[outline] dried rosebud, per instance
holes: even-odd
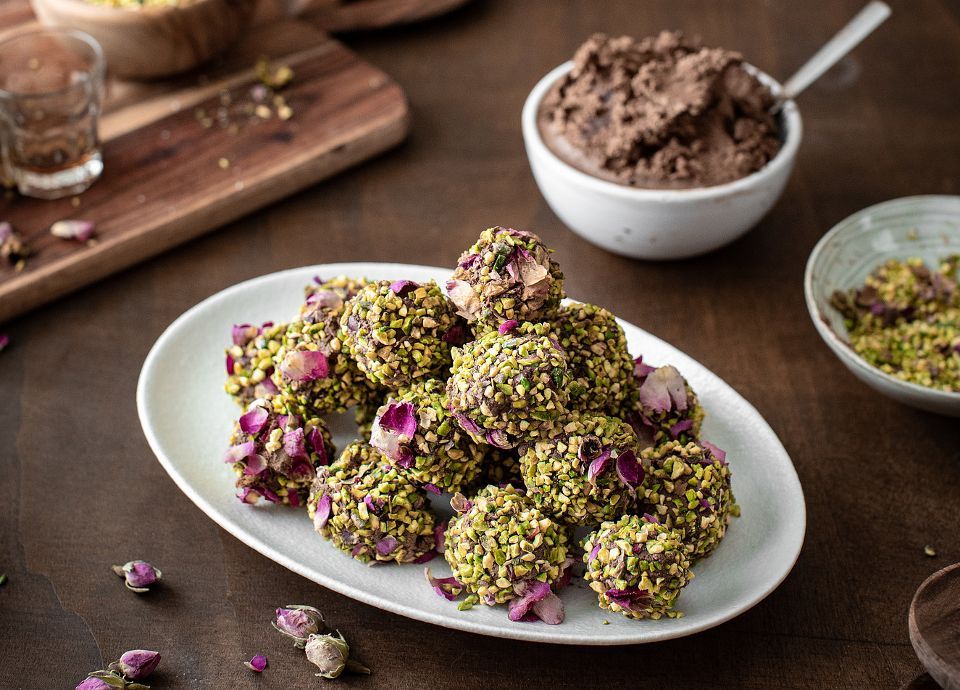
[[[276,618],[272,623],[274,628],[283,634],[293,638],[296,642],[296,646],[303,648],[309,636],[317,633],[322,629],[324,620],[320,611],[312,607],[301,605],[287,605],[286,607],[276,609]]]
[[[86,679],[76,686],[75,690],[108,690],[112,687],[107,682],[99,678],[90,676],[86,678]]]
[[[256,673],[260,673],[267,667],[268,663],[267,657],[263,655],[256,655],[249,661],[244,663],[245,666]]]
[[[306,658],[320,669],[318,676],[329,679],[334,679],[340,676],[346,667],[349,656],[349,645],[338,631],[337,636],[331,635],[311,635],[305,646]]]
[[[131,680],[139,680],[147,677],[155,670],[161,660],[161,656],[158,652],[146,650],[131,650],[124,653],[114,667],[119,671],[127,678]]]
[[[136,560],[127,563],[122,566],[116,565],[112,566],[113,571],[119,576],[124,578],[126,587],[132,591],[139,593],[143,593],[149,591],[150,586],[156,584],[162,577],[161,571],[145,561]]]

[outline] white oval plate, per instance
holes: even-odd
[[[559,626],[508,621],[506,607],[477,607],[465,613],[435,594],[424,579],[421,565],[367,567],[342,553],[316,535],[304,511],[271,505],[248,506],[235,499],[231,469],[220,460],[239,408],[223,391],[223,353],[233,323],[281,320],[296,314],[304,286],[317,274],[327,277],[343,274],[378,279],[435,280],[442,285],[450,272],[446,269],[398,264],[343,263],[291,269],[246,281],[212,296],[184,313],[162,334],[146,358],[138,383],[137,406],[144,433],[159,461],[184,493],[218,524],[253,549],[302,576],[359,601],[418,620],[485,635],[551,643],[605,645],[643,643],[679,637],[711,628],[751,608],[777,587],[793,567],[802,545],[806,519],[802,489],[790,458],[770,427],[753,407],[721,379],[688,356],[641,329],[623,322],[631,352],[654,364],[672,363],[687,377],[707,411],[704,436],[727,451],[733,475],[733,490],[743,511],[714,555],[695,566],[696,579],[685,589],[678,603],[684,618],[655,621],[634,621],[598,608],[595,595],[581,580],[561,593],[566,606],[566,621]],[[334,436],[338,449],[350,442],[350,429]],[[436,573],[450,573],[441,557],[429,563]]]

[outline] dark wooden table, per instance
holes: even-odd
[[[595,29],[642,35],[675,26],[741,52],[773,75],[787,76],[858,9],[859,0],[803,2],[590,2],[481,0],[459,12],[426,24],[348,39],[366,58],[384,67],[407,89],[415,111],[412,137],[402,148],[341,177],[6,325],[14,344],[0,355],[0,568],[10,579],[0,590],[0,687],[66,688],[131,646],[163,651],[154,688],[317,687],[309,667],[268,625],[274,606],[290,602],[313,602],[344,632],[375,675],[340,680],[351,686],[395,688],[594,687],[899,687],[922,671],[907,638],[907,607],[923,577],[960,557],[960,422],[904,408],[855,381],[819,340],[805,311],[800,284],[805,260],[814,243],[832,224],[868,204],[915,193],[960,193],[960,9],[955,1],[894,2],[894,18],[800,100],[806,131],[794,177],[775,210],[749,236],[707,257],[676,263],[642,263],[607,254],[567,231],[548,209],[532,181],[521,143],[518,112],[529,88]],[[210,521],[176,487],[150,453],[138,423],[133,397],[139,368],[154,339],[186,308],[226,286],[263,273],[310,263],[361,260],[448,264],[483,228],[496,223],[536,229],[556,249],[573,295],[608,307],[677,345],[718,373],[755,404],[787,445],[805,489],[809,518],[805,547],[789,579],[754,609],[708,633],[646,647],[568,648],[512,642],[441,629],[371,608],[314,585],[253,552]],[[137,556],[162,566],[169,585],[154,595],[139,598],[124,591],[108,566]],[[255,653],[268,654],[272,668],[256,678],[240,664]]]

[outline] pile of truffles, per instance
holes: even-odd
[[[487,229],[459,259],[447,285],[341,276],[308,285],[300,311],[290,322],[234,326],[226,356],[226,390],[242,407],[224,460],[233,467],[238,498],[250,505],[266,502],[305,509],[318,534],[361,563],[426,563],[442,553],[452,575],[440,578],[425,567],[427,583],[463,611],[475,605],[508,605],[510,620],[561,623],[565,613],[559,593],[579,573],[604,608],[634,619],[676,617],[675,601],[694,576],[690,566],[714,552],[738,510],[731,489],[731,472],[723,451],[700,437],[704,412],[688,381],[671,365],[655,367],[629,355],[624,331],[607,309],[589,304],[563,303],[563,273],[539,237],[530,232],[498,227]],[[350,411],[356,416],[358,437],[337,455],[328,427],[328,415]],[[449,496],[453,517],[446,523],[433,511],[431,496]]]

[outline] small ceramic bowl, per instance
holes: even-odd
[[[861,380],[879,392],[910,406],[950,416],[960,416],[960,393],[940,391],[898,379],[867,363],[849,345],[843,318],[830,304],[831,295],[837,290],[845,291],[861,286],[868,275],[879,265],[889,259],[921,258],[930,265],[935,265],[949,254],[960,253],[960,196],[931,196],[900,198],[869,207],[837,223],[815,246],[807,262],[804,280],[805,299],[811,317],[820,335],[847,368]]]
[[[161,77],[186,71],[217,55],[234,43],[250,23],[257,0],[195,0],[187,4],[133,9],[88,3],[84,0],[31,0],[32,8],[42,24],[49,26],[64,26],[80,30],[94,37],[102,46],[110,73],[119,77],[141,79]]]
[[[788,100],[782,111],[784,138],[781,150],[764,168],[744,178],[725,184],[702,188],[661,190],[632,187],[604,180],[577,169],[554,154],[542,139],[537,122],[541,101],[552,86],[572,68],[572,61],[557,67],[540,80],[528,96],[522,112],[522,132],[530,165],[539,189],[554,212],[567,226],[592,243],[617,254],[640,259],[679,259],[709,252],[737,239],[758,223],[779,198],[791,173],[802,136],[802,122],[795,103]],[[776,94],[780,91],[780,83],[749,65],[750,70]]]

